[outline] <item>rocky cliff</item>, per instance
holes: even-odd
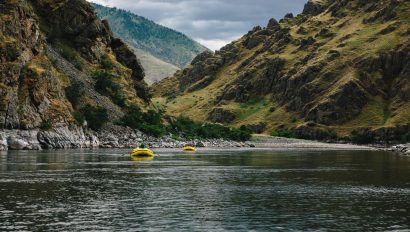
[[[183,114],[199,121],[215,121],[237,126],[246,125],[264,132],[305,138],[326,139],[345,138],[364,142],[404,140],[410,139],[410,2],[402,0],[379,0],[375,1],[353,0],[311,0],[306,5],[302,13],[296,16],[289,14],[279,22],[272,18],[266,27],[255,27],[239,40],[235,41],[213,54],[208,52],[199,55],[189,67],[153,86],[158,102],[166,105],[170,115]]]
[[[144,99],[140,99],[148,91],[144,79],[144,71],[133,52],[121,40],[114,38],[108,23],[98,18],[89,3],[84,0],[5,0],[0,2],[0,129],[0,149],[7,149],[7,145],[19,144],[23,138],[30,138],[31,142],[26,148],[44,147],[65,148],[71,147],[92,146],[94,140],[93,131],[89,129],[83,115],[95,108],[107,114],[108,124],[124,114],[124,106],[131,103],[143,106]],[[100,78],[109,78],[109,82],[103,82]],[[107,75],[96,75],[102,73]]]

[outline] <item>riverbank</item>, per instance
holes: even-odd
[[[319,149],[346,150],[372,150],[377,149],[373,147],[348,144],[328,143],[315,141],[285,138],[262,135],[254,135],[251,141],[243,142],[229,141],[221,139],[181,140],[166,136],[159,138],[152,137],[134,129],[119,126],[111,125],[97,132],[83,130],[81,127],[60,127],[45,131],[37,129],[29,130],[0,130],[0,150],[31,150],[54,149],[102,148],[133,148],[143,143],[152,148],[181,148],[184,144],[189,143],[194,144],[198,147],[211,148],[223,148],[228,149],[232,148],[245,149]]]

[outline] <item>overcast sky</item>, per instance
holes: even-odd
[[[265,26],[270,18],[281,19],[286,13],[291,12],[295,14],[300,13],[307,0],[90,0],[103,5],[125,9],[152,20],[160,24],[171,28],[181,32],[196,40],[211,49],[215,50],[232,41],[242,36],[256,25]]]

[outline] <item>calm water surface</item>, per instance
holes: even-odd
[[[87,151],[0,152],[0,231],[28,230],[33,231],[197,231],[410,231],[410,158],[382,152],[358,151],[217,151],[203,151],[196,154],[187,154],[176,152],[159,151],[160,157],[153,160],[131,161],[128,156],[124,156],[125,150],[99,150]]]

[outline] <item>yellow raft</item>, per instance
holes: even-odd
[[[154,157],[155,155],[153,151],[147,148],[137,148],[131,151],[131,157]]]
[[[192,146],[184,146],[183,149],[184,151],[188,151],[195,152],[196,150],[196,148]]]

